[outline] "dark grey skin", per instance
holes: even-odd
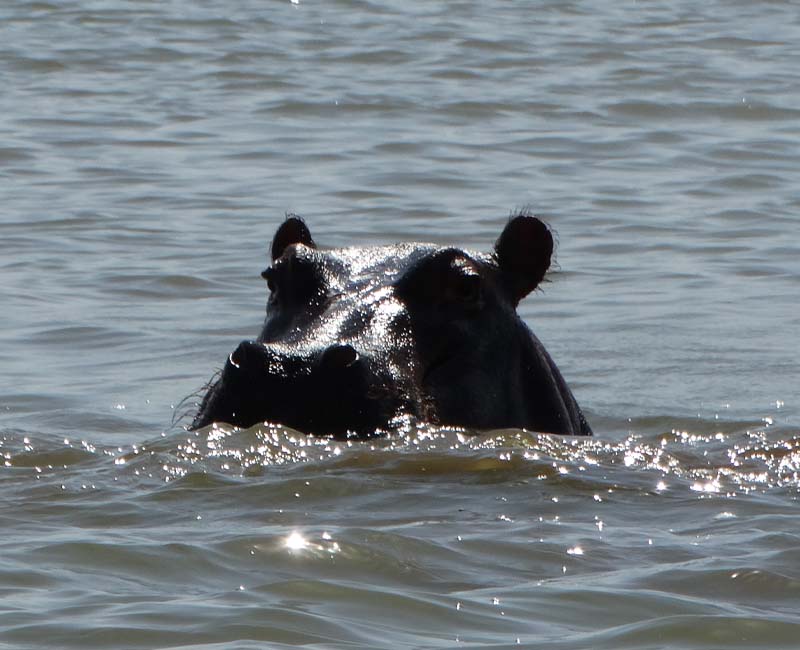
[[[509,220],[490,255],[427,244],[410,243],[379,247],[320,250],[302,219],[291,216],[278,228],[271,246],[272,265],[262,273],[270,290],[264,327],[257,341],[244,341],[232,353],[217,380],[210,386],[190,427],[194,429],[219,421],[245,428],[261,422],[279,423],[309,434],[365,438],[383,434],[405,419],[476,429],[518,428],[567,435],[592,435],[590,427],[551,357],[515,312],[519,301],[539,285],[550,265],[554,240],[545,223],[524,213]]]

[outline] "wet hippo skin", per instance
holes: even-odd
[[[550,266],[554,240],[547,226],[537,218],[523,213],[509,220],[490,254],[417,243],[322,250],[318,248],[302,218],[290,216],[278,228],[271,246],[272,265],[262,273],[269,290],[265,322],[258,340],[243,342],[231,353],[221,373],[207,389],[191,428],[222,422],[244,427],[267,421],[317,435],[370,437],[388,431],[405,419],[477,429],[518,428],[568,435],[591,435],[591,431],[573,395],[547,351],[516,313],[518,302],[538,286]]]

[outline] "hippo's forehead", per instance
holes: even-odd
[[[293,327],[281,333],[273,343],[282,343],[297,348],[312,349],[335,342],[357,342],[374,351],[402,348],[409,333],[407,306],[398,298],[395,287],[402,278],[436,253],[447,250],[455,251],[480,263],[491,265],[491,259],[488,255],[456,249],[447,249],[431,244],[414,243],[372,247],[353,247],[323,250],[301,247],[293,253],[313,262],[324,281],[324,290],[328,298],[320,305],[321,309],[305,312],[305,325]]]
[[[444,249],[433,244],[410,243],[387,246],[365,247],[352,247],[317,251],[318,259],[324,267],[324,272],[332,290],[357,293],[395,285],[399,279],[427,258]],[[470,251],[459,251],[465,255],[479,262],[489,263],[491,259],[487,255]]]

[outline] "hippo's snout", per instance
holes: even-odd
[[[382,383],[371,371],[367,359],[350,344],[332,344],[322,350],[303,353],[288,352],[263,343],[244,340],[230,355],[217,381],[209,390],[192,425],[195,429],[216,422],[226,422],[241,427],[249,427],[261,422],[281,423],[305,432],[342,436],[351,432],[363,435],[379,428],[385,423],[392,405],[384,398],[388,393],[380,387]]]

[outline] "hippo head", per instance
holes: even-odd
[[[592,434],[570,390],[544,348],[516,314],[516,304],[543,280],[554,248],[550,230],[537,218],[522,214],[509,221],[490,254],[473,253],[456,248],[414,243],[364,248],[318,249],[304,221],[291,215],[277,230],[271,246],[272,265],[261,274],[269,288],[265,325],[257,340],[243,342],[231,353],[218,379],[209,387],[191,427],[198,428],[216,421],[246,427],[268,420],[311,434],[367,437],[380,434],[406,416],[425,422],[479,429],[514,427],[572,435]]]

